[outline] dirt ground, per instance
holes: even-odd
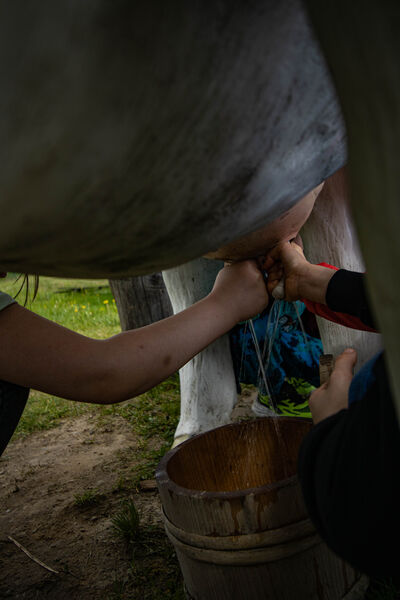
[[[116,417],[100,430],[89,416],[67,420],[55,429],[32,435],[9,445],[0,462],[0,598],[31,599],[41,598],[93,600],[111,598],[117,582],[123,579],[128,564],[125,545],[112,532],[110,516],[117,508],[120,501],[119,493],[115,490],[121,471],[121,452],[136,448],[138,443],[124,419]],[[160,502],[156,491],[132,495],[143,524],[161,524]],[[103,495],[96,503],[85,508],[76,505],[75,496],[89,489],[99,489]],[[33,561],[10,540],[9,535],[47,565],[60,573],[56,575],[46,570]]]
[[[18,440],[10,444],[0,460],[0,598],[35,600],[39,599],[74,600],[100,600],[143,597],[125,588],[123,584],[129,577],[132,561],[126,545],[113,534],[111,516],[117,511],[121,501],[121,492],[117,485],[124,471],[130,469],[140,441],[123,418],[112,416],[100,429],[91,415],[64,420],[59,427]],[[157,490],[128,494],[134,501],[140,515],[141,526],[156,525],[162,535],[161,508]],[[78,507],[75,496],[89,489],[97,489],[102,494],[93,505]],[[249,415],[252,398],[245,395],[239,401],[231,420],[238,420]],[[9,536],[18,542],[34,556],[59,573],[54,574],[36,563],[10,540]],[[165,598],[165,592],[154,577],[152,586],[155,591],[151,598]],[[124,455],[130,457],[130,462],[124,461]]]

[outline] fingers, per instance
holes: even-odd
[[[261,275],[262,277],[262,271],[256,259],[248,259],[246,260],[237,262],[235,265],[240,265],[239,269],[240,268],[242,268],[248,275],[252,277],[256,276],[257,280]]]
[[[335,362],[335,370],[337,369],[343,371],[348,371],[349,369],[353,369],[356,363],[357,359],[357,353],[355,349],[351,348],[346,348],[343,353],[338,356]]]
[[[282,253],[287,246],[288,248],[289,242],[280,242],[268,253],[268,257],[270,257],[275,261],[279,261]]]
[[[244,260],[224,260],[224,268],[230,268],[231,272],[236,271],[241,271],[253,273],[255,271],[260,271],[260,267],[256,259],[248,259]]]
[[[298,244],[295,242],[291,242],[291,248],[297,251],[301,256],[305,258],[304,253],[303,246]]]
[[[275,262],[275,264],[270,268],[268,272],[268,276],[274,278],[281,277],[284,271],[283,266],[281,262]]]
[[[262,261],[262,265],[261,266],[264,270],[269,272],[274,266],[276,262],[280,262],[281,255],[283,246],[288,244],[288,242],[281,242],[274,247],[270,250],[268,252],[265,256]]]
[[[284,276],[284,272],[281,264],[277,263],[268,273],[267,285],[268,291],[271,295],[275,288],[282,280]]]
[[[354,349],[348,348],[336,359],[335,366],[328,381],[326,382],[312,393],[309,399],[310,410],[315,424],[335,413],[348,407],[348,395],[349,389],[353,376],[353,371],[357,358],[357,354]]]
[[[350,385],[353,375],[354,368],[357,360],[357,352],[351,348],[347,348],[342,354],[337,357],[334,369],[329,380],[329,387],[333,386],[340,386],[341,389],[348,388]]]
[[[268,273],[268,277],[269,281],[274,282],[281,280],[284,274],[283,266],[279,263],[277,263]]]
[[[248,260],[239,261],[232,263],[225,264],[223,271],[229,276],[229,281],[231,281],[240,289],[250,285],[261,285],[265,288],[264,278],[261,270],[256,260],[254,259],[246,259]]]
[[[294,241],[292,242],[284,244],[280,247],[280,257],[283,262],[293,260],[294,257],[298,257],[299,254],[305,260],[303,249],[303,247],[299,245]]]
[[[264,261],[262,266],[266,271],[270,271],[274,267],[275,263],[285,263],[288,261],[290,261],[299,254],[304,259],[304,255],[303,251],[301,238],[299,236],[294,239],[297,241],[286,242],[282,242],[278,244],[265,256]],[[300,245],[295,242],[300,242]]]
[[[269,252],[266,256],[262,257],[259,258],[259,265],[262,270],[269,272],[273,267],[275,263],[275,259],[272,257],[270,253]]]

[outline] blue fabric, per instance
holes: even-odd
[[[322,353],[322,344],[320,339],[311,335],[306,331],[303,335],[298,317],[304,314],[305,306],[301,301],[294,302],[278,301],[273,304],[270,313],[266,310],[257,318],[252,320],[259,345],[262,353],[266,342],[267,347],[263,361],[269,387],[274,397],[279,397],[284,382],[289,378],[300,378],[315,386],[319,386],[319,358]],[[251,333],[248,324],[240,323],[230,333],[231,348],[236,377],[238,382],[258,386],[261,394],[265,394],[265,388],[260,375],[259,363]],[[267,361],[268,351],[268,345],[272,345],[269,360]]]
[[[374,369],[377,359],[381,356],[382,352],[380,352],[367,362],[353,378],[352,382],[349,389],[348,404],[350,406],[354,402],[361,400],[365,395],[370,386],[374,383],[376,379]]]

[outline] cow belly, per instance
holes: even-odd
[[[120,277],[152,273],[197,257],[280,217],[303,195],[345,162],[346,149],[340,111],[322,56],[310,30],[301,0],[283,2],[176,2],[170,10],[160,10],[160,2],[37,2],[26,0],[22,13],[15,3],[6,3],[0,22],[0,77],[2,88],[0,103],[0,270],[70,277]]]

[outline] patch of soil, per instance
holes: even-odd
[[[173,550],[163,532],[159,495],[151,485],[143,486],[145,491],[133,493],[122,490],[118,482],[128,478],[133,465],[140,463],[142,440],[134,434],[126,421],[122,417],[108,416],[100,427],[95,416],[86,415],[64,421],[55,429],[33,434],[10,444],[0,460],[0,599],[110,600],[144,598],[141,585],[152,590],[145,598],[166,598],[165,580],[161,579],[160,568],[164,568],[166,576],[180,588],[181,578]],[[159,554],[152,552],[137,568],[137,557],[132,567],[132,551],[113,534],[111,518],[119,510],[122,499],[128,495],[132,498],[139,512],[141,527],[156,526],[147,536],[162,549]],[[232,414],[232,422],[254,417],[251,408],[255,392],[244,389]],[[59,573],[53,574],[34,562],[7,537],[13,537],[34,556]],[[83,494],[89,490],[97,490],[96,502],[87,506],[78,506],[75,497]],[[157,440],[151,440],[147,448],[157,448]],[[142,581],[150,578],[149,586]]]
[[[117,582],[125,580],[130,567],[129,555],[123,542],[114,536],[110,518],[119,508],[122,493],[118,489],[118,480],[124,467],[127,471],[133,466],[132,461],[124,466],[121,456],[129,449],[129,457],[139,448],[139,441],[123,418],[111,417],[101,429],[91,415],[67,420],[55,429],[35,434],[10,444],[0,460],[0,598],[29,599],[50,598],[60,600],[103,600],[111,598]],[[161,525],[161,509],[157,491],[148,491],[140,494],[130,494],[139,512],[142,525]],[[94,488],[99,494],[95,503],[86,507],[78,506],[74,497]],[[8,536],[14,538],[36,557],[60,573],[54,574],[39,566],[9,540]]]

